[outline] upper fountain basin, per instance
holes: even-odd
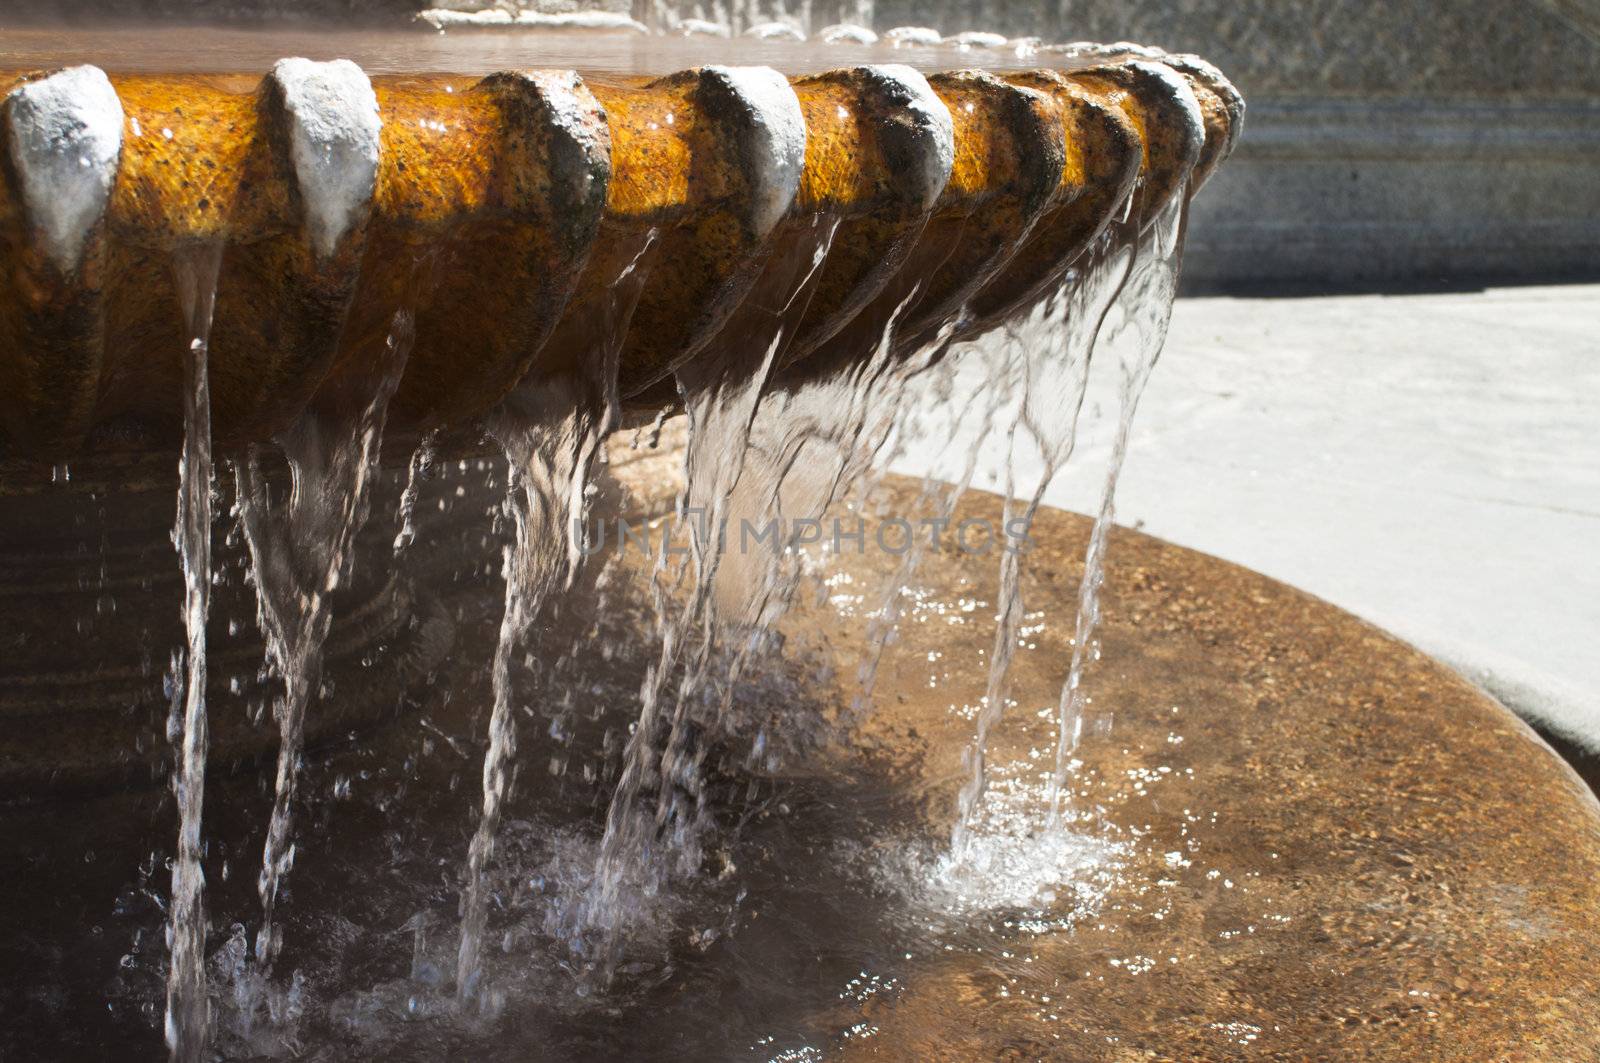
[[[916,281],[913,303],[895,307],[898,343],[973,335],[1045,295],[1110,226],[1141,223],[1201,185],[1233,146],[1244,110],[1236,92],[1208,63],[1120,46],[1079,52],[1055,69],[925,73],[891,62],[787,77],[768,67],[706,65],[665,77],[582,77],[571,71],[508,71],[483,76],[368,75],[353,62],[282,59],[261,76],[104,72],[93,64],[0,76],[0,460],[29,463],[175,449],[180,436],[184,327],[172,257],[199,244],[224,247],[210,339],[214,435],[222,448],[268,439],[310,406],[337,404],[368,386],[399,311],[414,316],[415,343],[389,417],[401,436],[437,428],[471,429],[512,394],[599,352],[594,323],[629,314],[616,352],[619,395],[637,409],[672,400],[663,383],[686,359],[738,340],[730,326],[748,302],[775,299],[798,256],[817,255],[804,302],[791,315],[786,360],[792,366],[827,346],[831,358],[866,356],[892,279]],[[632,276],[629,299],[618,302],[619,279]]]

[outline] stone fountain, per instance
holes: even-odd
[[[162,1023],[173,1056],[658,1058],[755,1052],[762,1059],[1585,1058],[1599,1049],[1600,807],[1555,755],[1501,707],[1414,651],[1292,588],[1109,525],[1113,471],[1100,521],[870,475],[907,395],[964,359],[992,369],[989,417],[1019,395],[1013,426],[1065,461],[1096,342],[1124,361],[1123,437],[1163,337],[1191,198],[1225,160],[1242,131],[1242,98],[1206,61],[1125,44],[1045,50],[987,72],[872,61],[787,76],[767,66],[703,65],[662,77],[516,68],[481,76],[365,73],[355,62],[282,59],[263,74],[0,70],[0,638],[0,782],[32,882],[7,918],[5,956],[19,1021],[0,1044],[30,1056],[155,1054]],[[598,563],[583,518],[656,519],[678,513],[857,517],[861,543],[929,506],[950,527],[1032,528],[1027,562],[834,549],[814,565],[799,541],[762,571],[705,531],[689,533],[689,587],[669,587],[667,552]],[[82,1005],[82,971],[105,965],[108,1004]],[[60,960],[60,937],[92,925],[82,967]],[[171,773],[180,829],[153,786]]]
[[[801,373],[806,360],[865,361],[906,290],[919,295],[900,332],[910,348],[955,319],[968,334],[989,328],[1046,292],[1124,208],[1137,180],[1143,213],[1198,187],[1227,153],[1243,106],[1221,75],[1199,60],[1181,58],[1007,74],[920,75],[905,65],[864,66],[786,80],[768,70],[709,67],[655,80],[588,86],[574,73],[501,73],[482,78],[367,77],[351,63],[282,62],[265,79],[105,75],[95,68],[6,76],[5,254],[16,282],[5,290],[4,443],[8,566],[19,572],[60,564],[47,589],[79,579],[69,558],[57,559],[66,479],[110,509],[100,521],[130,570],[90,581],[151,579],[150,553],[164,554],[172,457],[183,438],[184,312],[174,257],[209,249],[221,257],[208,345],[213,445],[225,453],[273,439],[311,412],[358,403],[385,372],[391,317],[409,307],[415,336],[387,412],[386,441],[403,456],[428,432],[465,453],[510,394],[561,376],[595,354],[593,335],[622,315],[615,380],[623,419],[648,418],[676,401],[669,374],[738,337],[740,302],[793,286],[795,250],[822,221],[839,228],[785,354]],[[12,656],[14,718],[71,700],[99,698],[116,715],[141,695],[135,644],[122,668],[56,672],[58,648],[41,631]],[[37,740],[76,757],[107,731],[92,715],[80,741],[35,732],[7,743],[5,777],[64,780],[77,770],[25,744]],[[650,270],[627,306],[613,305],[616,276],[641,256],[673,267]],[[406,596],[387,582],[349,611],[372,617],[371,643],[393,628],[377,596]],[[47,617],[49,606],[25,596],[17,618]]]

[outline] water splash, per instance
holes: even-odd
[[[365,523],[388,404],[397,388],[414,340],[414,317],[404,310],[394,316],[375,378],[356,389],[369,395],[358,407],[349,403],[308,411],[277,440],[288,462],[291,480],[287,498],[274,501],[271,485],[262,470],[262,448],[254,447],[234,467],[237,490],[236,516],[248,547],[260,625],[266,640],[267,667],[285,686],[273,709],[280,733],[274,800],[267,831],[258,886],[263,918],[253,946],[256,959],[267,970],[281,949],[281,932],[274,919],[279,892],[293,864],[292,817],[303,745],[305,715],[320,683],[323,647],[333,620],[328,598],[350,574],[352,543]]]
[[[1046,823],[1048,787],[1030,759],[1019,762],[997,766],[988,796],[974,813],[961,851],[923,843],[890,848],[877,872],[908,901],[933,913],[962,917],[999,912],[1028,913],[1033,921],[1063,928],[1094,916],[1132,847],[1094,833]]]
[[[207,653],[206,624],[209,612],[211,571],[212,467],[209,368],[209,339],[222,253],[221,243],[208,243],[176,252],[173,265],[189,343],[185,357],[184,432],[174,536],[184,581],[185,650],[180,663],[175,657],[172,684],[176,692],[174,719],[168,723],[169,737],[181,742],[172,784],[179,812],[179,828],[172,872],[165,1037],[172,1059],[185,1063],[202,1058],[209,1038],[210,1023],[204,963],[206,935],[202,827],[208,735],[206,701]]]
[[[436,432],[429,432],[420,440],[408,464],[407,480],[402,492],[397,515],[398,530],[392,544],[394,557],[399,561],[414,541],[416,536],[415,511],[423,482],[431,475],[436,458]]]

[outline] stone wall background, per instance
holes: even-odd
[[[1600,0],[1042,0],[877,0],[877,27],[924,23],[948,34],[976,28],[1052,41],[1123,39],[1206,56],[1231,77],[1251,104],[1244,137],[1235,155],[1195,203],[1185,275],[1189,290],[1429,287],[1600,278]]]
[[[929,24],[947,34],[973,29],[1042,37],[1044,41],[1127,40],[1205,56],[1224,69],[1247,96],[1412,95],[1459,97],[1593,96],[1600,93],[1600,46],[1583,30],[1580,16],[1586,8],[1600,28],[1600,0],[1211,0],[939,0],[877,0],[878,25]]]

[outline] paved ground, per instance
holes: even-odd
[[[1176,307],[1170,339],[1140,408],[1116,510],[1119,522],[1241,563],[1320,595],[1400,635],[1465,672],[1522,715],[1600,751],[1600,286],[1565,286],[1432,295],[1184,299]],[[1100,380],[1093,387],[1077,456],[1048,496],[1052,503],[1085,511],[1094,505],[1111,433],[1105,415],[1116,401]],[[928,462],[913,453],[900,466],[909,472]]]

